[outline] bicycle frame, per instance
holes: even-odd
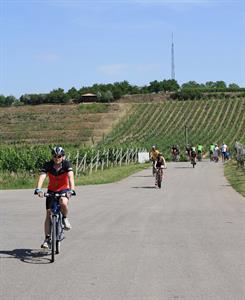
[[[60,252],[60,243],[64,238],[64,227],[62,223],[62,214],[61,214],[59,201],[60,197],[65,196],[66,196],[66,194],[54,193],[45,193],[44,196],[47,197],[51,197],[52,201],[51,204],[51,262],[54,262],[55,258],[55,254],[59,254]]]
[[[162,179],[163,175],[163,169],[161,168],[157,168],[156,171],[156,182],[159,188],[161,188]]]

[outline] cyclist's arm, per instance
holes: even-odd
[[[47,175],[46,173],[41,173],[43,174],[40,174],[37,184],[37,188],[40,189],[41,189],[44,181]]]
[[[165,158],[163,156],[163,165],[165,169],[167,167]]]
[[[69,171],[68,173],[69,185],[71,190],[75,190],[74,177],[74,172],[73,171]]]

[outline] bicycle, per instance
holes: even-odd
[[[159,167],[157,168],[156,169],[156,182],[159,189],[161,188],[163,176],[163,168]],[[166,170],[166,167],[165,168]]]
[[[173,150],[172,153],[172,161],[175,162],[179,162],[180,158],[179,153],[177,150]]]
[[[197,158],[199,162],[202,161],[202,152],[200,151],[198,151]]]
[[[49,247],[51,251],[51,262],[55,262],[55,254],[59,254],[60,253],[61,241],[65,238],[64,233],[64,226],[62,220],[62,214],[60,210],[60,206],[59,201],[61,197],[67,197],[68,192],[64,193],[54,192],[46,192],[48,193],[43,193],[44,197],[50,197],[51,199],[51,213],[50,232],[50,236]],[[70,195],[75,195],[75,192],[71,192]]]
[[[154,177],[156,173],[155,160],[152,160],[152,176]]]
[[[193,167],[194,168],[196,164],[195,157],[196,156],[191,156],[191,163]]]

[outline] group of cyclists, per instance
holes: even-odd
[[[36,188],[33,194],[37,194],[40,198],[44,196],[42,186],[47,175],[49,179],[48,192],[54,193],[59,192],[65,193],[67,197],[60,197],[60,204],[63,220],[64,230],[71,230],[71,225],[67,217],[68,211],[68,203],[71,196],[76,194],[75,192],[74,175],[72,167],[70,163],[66,158],[64,148],[57,146],[51,150],[51,160],[45,163],[41,169],[40,175],[38,179]],[[162,153],[153,144],[149,157],[153,164],[153,175],[157,174],[158,171],[163,179],[163,171],[166,167],[166,161]],[[48,196],[46,199],[46,214],[44,226],[45,239],[41,246],[43,248],[49,248],[50,237],[51,207],[51,200]],[[211,144],[209,150],[210,160],[218,161],[220,154],[222,157],[222,161],[229,159],[229,154],[227,145],[224,142],[220,148],[217,144]],[[196,164],[196,157],[201,161],[203,154],[203,146],[199,143],[196,147],[192,145],[187,145],[185,150],[187,159]],[[171,149],[172,158],[174,161],[178,161],[180,157],[180,149],[178,145],[173,145]],[[156,175],[155,186],[158,187]]]
[[[230,159],[230,154],[228,150],[228,146],[227,146],[224,141],[220,147],[217,143],[214,143],[210,144],[209,149],[209,153],[210,161],[215,161],[215,162],[219,161],[220,156],[223,162]],[[205,154],[203,145],[199,143],[197,146],[193,145],[187,144],[185,149],[186,159],[189,160],[196,159],[200,162]],[[174,144],[171,149],[172,159],[174,161],[179,161],[180,155],[180,149],[178,145]]]
[[[230,155],[228,151],[228,146],[223,142],[220,148],[217,143],[211,143],[209,149],[209,153],[210,161],[218,162],[221,155],[221,157],[223,162],[230,159]],[[186,160],[192,162],[193,166],[196,165],[196,160],[201,161],[205,154],[203,145],[200,142],[197,146],[189,144],[186,145],[185,150]],[[153,170],[153,174],[155,176],[156,170],[160,169],[161,174],[163,177],[163,169],[166,168],[166,161],[163,155],[157,148],[154,144],[149,154],[149,157],[152,162]],[[180,161],[180,148],[178,144],[173,144],[171,150],[172,161]],[[157,188],[157,178],[156,176],[155,185]]]
[[[209,153],[210,161],[218,162],[221,155],[222,162],[224,162],[230,159],[230,153],[227,145],[226,145],[224,141],[220,147],[217,143],[214,143],[210,144]]]

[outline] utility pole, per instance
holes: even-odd
[[[186,124],[185,126],[185,143],[187,146],[188,142],[188,129]]]
[[[173,32],[172,34],[172,38],[171,53],[171,79],[174,80],[175,80],[175,72],[174,57],[174,45],[173,36]]]

